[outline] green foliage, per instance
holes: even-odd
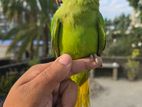
[[[127,1],[131,4],[129,5],[135,8],[135,9],[138,8],[138,4],[140,0],[129,0]]]
[[[138,14],[140,15],[136,17],[140,17],[139,18],[141,21],[142,24],[142,10],[141,12],[142,9],[142,1],[140,0],[128,0],[131,7],[132,6],[135,10],[136,11],[141,13]]]
[[[130,24],[130,20],[129,17],[131,16],[127,15],[129,16],[122,14],[121,16],[117,17],[113,20],[107,20],[107,19],[105,20],[106,22],[107,39],[107,45],[105,49],[104,55],[109,56],[109,55],[114,56],[127,56],[131,54],[131,42],[132,40],[131,35],[127,35],[126,32]]]
[[[30,66],[32,66],[41,62],[40,61],[38,58],[34,58],[34,59],[29,61],[28,64]]]
[[[123,14],[121,15],[118,17],[117,17],[114,19],[112,24],[114,25],[115,29],[115,31],[120,31],[121,33],[125,33],[125,32],[128,28],[129,24],[130,26],[130,22],[131,22],[129,17],[131,16]]]
[[[0,75],[0,96],[2,96],[6,97],[7,94],[12,86],[18,78],[19,78],[20,74],[14,71],[11,71],[15,74],[8,75],[10,74],[6,75]]]
[[[140,52],[139,51],[140,55],[139,54],[140,58],[142,56],[141,52],[142,54],[142,46],[138,46],[138,43],[142,43],[142,29],[141,27],[133,28],[131,26],[131,30],[130,28],[130,24],[131,22],[129,17],[130,17],[129,15],[127,16],[123,14],[121,16],[117,17],[113,20],[105,20],[106,22],[107,39],[107,46],[105,50],[104,55],[109,56],[130,56],[132,51],[133,51],[132,43],[133,44],[137,45],[136,46],[135,48],[138,48]]]
[[[128,79],[133,80],[137,78],[140,71],[140,62],[135,60],[135,58],[139,57],[140,55],[140,50],[138,49],[133,49],[132,52],[131,56],[128,58],[128,62],[126,63],[126,67],[127,75]]]
[[[134,58],[140,56],[140,50],[138,49],[134,49],[132,52],[132,57]]]
[[[134,27],[132,28],[133,27],[129,24],[131,23],[131,21],[129,17],[131,16],[122,15],[118,17],[117,16],[114,20],[110,21],[112,20],[106,20],[106,24],[107,28],[106,28],[108,33],[107,40],[108,38],[107,43],[108,43],[107,45],[107,49],[105,54],[107,55],[126,56],[130,56],[133,49],[132,44],[133,44],[137,45],[134,47],[137,48],[141,51],[139,52],[142,53],[142,46],[138,46],[138,43],[142,43],[142,28],[140,27],[134,28]],[[132,7],[136,10],[137,14],[140,13],[139,18],[142,19],[142,11],[141,13],[142,6],[142,2],[141,4],[140,0],[128,0],[128,1]],[[142,54],[138,55],[141,56],[142,56]],[[131,26],[131,29],[130,30],[130,26]],[[116,42],[113,41],[115,40]]]
[[[119,31],[123,33],[124,32],[128,29],[128,25],[129,26],[131,21],[129,17],[131,16],[123,14],[121,15],[120,16],[115,18],[116,19],[110,20],[111,19],[107,20],[109,19],[105,19],[106,29],[107,31],[112,32]]]
[[[139,43],[141,43],[142,44],[142,28],[140,27],[136,28],[134,28],[132,29],[130,34],[128,35],[131,35],[132,40],[131,44],[135,44],[135,47],[132,48],[134,48],[132,53],[133,55],[132,56],[142,57],[142,45],[140,47]]]
[[[139,71],[140,66],[140,62],[138,61],[133,60],[135,59],[128,59],[128,62],[126,64],[127,75],[128,79],[133,80],[137,78]]]
[[[43,50],[43,56],[46,57],[47,57],[48,53],[48,42],[50,39],[50,27],[51,17],[54,12],[56,8],[55,3],[52,1],[54,0],[0,0],[2,7],[7,18],[10,22],[14,22],[15,26],[10,30],[5,38],[6,39],[13,39],[13,40],[8,50],[8,52],[10,52],[14,50],[16,50],[17,54],[17,56],[16,54],[17,59],[21,59],[23,54],[27,51],[29,52],[29,55],[31,59],[36,58],[38,58],[39,54],[39,47],[41,46],[40,44],[41,40],[43,42],[42,46]],[[36,40],[36,45],[35,43]]]
[[[124,37],[118,38],[117,37],[116,41],[111,43],[107,51],[109,52],[107,52],[108,54],[106,55],[115,56],[127,56],[131,54],[131,44],[130,46],[131,42],[130,44],[131,41],[127,38],[130,38],[125,35],[122,36]]]
[[[131,33],[130,31],[130,35],[133,35],[134,41],[134,42],[141,41],[142,41],[142,28],[140,27],[136,27],[138,28],[132,28]]]

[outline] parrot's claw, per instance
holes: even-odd
[[[102,59],[98,56],[95,54],[91,54],[90,57],[91,60],[96,62],[96,63],[100,65],[101,68],[102,66]]]
[[[90,58],[95,60],[97,58],[95,57],[99,57],[95,54],[91,54],[90,57]]]

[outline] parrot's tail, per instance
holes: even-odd
[[[78,92],[78,96],[77,100],[76,105],[75,107],[89,107],[90,106],[90,102],[89,91],[89,83],[88,79],[80,86],[79,87]]]

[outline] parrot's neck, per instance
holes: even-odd
[[[85,10],[86,6],[88,8],[89,7],[93,9],[98,10],[99,8],[99,1],[101,0],[62,0],[63,2],[63,6],[64,4],[63,8],[64,6],[67,7],[71,7],[76,6],[77,7],[84,8]]]
[[[78,15],[77,16],[81,14],[83,13],[81,12],[87,13],[88,12],[99,11],[99,0],[63,0],[63,4],[60,8],[58,14],[60,14],[62,16],[66,16],[66,14],[69,14],[74,16]],[[74,9],[74,11],[69,10],[71,9]]]
[[[99,0],[76,0],[78,5],[83,5],[81,6],[89,5],[93,5],[97,8],[99,8]]]

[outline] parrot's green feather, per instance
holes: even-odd
[[[101,54],[103,51],[106,45],[106,38],[105,29],[105,25],[104,20],[100,12],[98,15],[98,22],[97,26],[98,30],[98,42],[99,40],[98,45],[97,55],[101,55]]]
[[[73,59],[76,59],[89,56],[92,54],[102,55],[101,54],[104,49],[106,41],[106,37],[104,29],[105,26],[103,18],[100,12],[99,11],[99,0],[63,0],[63,2],[62,6],[58,9],[54,15],[52,22],[51,31],[52,45],[55,55],[58,56],[65,53],[71,55]],[[83,100],[79,100],[80,103],[89,104],[85,98],[89,98],[84,95],[84,94],[88,95],[88,91],[86,90],[88,86],[88,84],[85,85],[86,88],[83,87],[83,84],[88,80],[89,72],[84,71],[83,73],[77,74],[71,77],[71,79],[77,83],[80,87],[79,96],[84,96]],[[76,106],[79,107],[89,107],[82,104],[79,104],[83,106]]]
[[[51,25],[52,33],[51,31],[52,38],[51,43],[52,41],[52,48],[55,55],[57,58],[60,54],[59,49],[59,35],[61,27],[61,23],[59,19],[58,18],[54,18],[52,21]]]

